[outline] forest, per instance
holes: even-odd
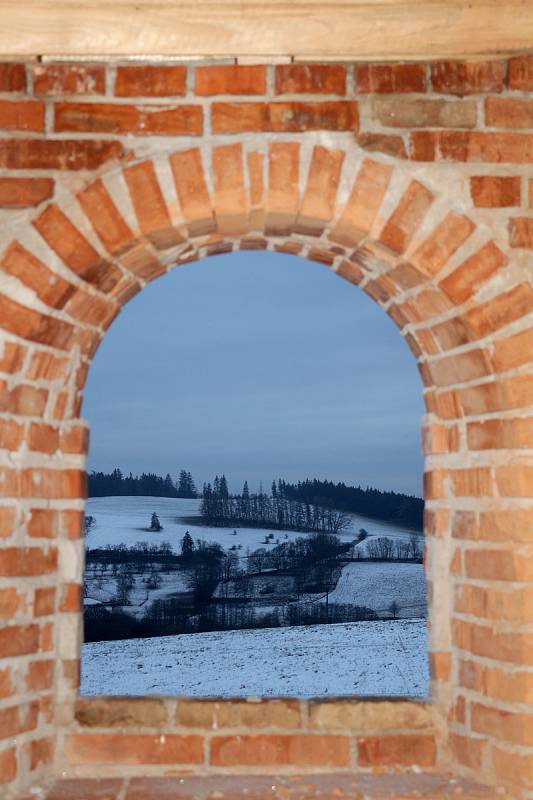
[[[194,481],[190,472],[181,469],[175,482],[168,473],[164,478],[153,473],[143,473],[139,476],[133,476],[131,472],[126,477],[118,467],[110,473],[92,471],[88,475],[88,497],[118,496],[143,496],[189,498],[197,498],[198,494]]]
[[[153,473],[143,473],[139,476],[124,475],[118,467],[110,473],[92,471],[88,476],[88,497],[117,496],[143,496],[189,498],[202,497],[202,516],[213,524],[228,525],[234,523],[261,526],[267,522],[270,527],[279,528],[288,527],[295,530],[322,530],[334,533],[343,528],[342,515],[333,515],[333,511],[358,514],[370,518],[393,523],[422,532],[424,503],[421,498],[392,491],[385,491],[370,487],[353,486],[314,478],[291,483],[281,479],[272,482],[270,495],[260,490],[252,495],[246,482],[240,495],[230,495],[225,477],[215,479],[223,483],[222,490],[224,497],[219,497],[214,484],[204,484],[202,492],[198,492],[190,471],[182,469],[174,480],[170,474],[163,477]],[[329,520],[308,519],[307,506],[324,510],[329,509]]]

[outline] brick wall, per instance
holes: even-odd
[[[52,774],[83,775],[288,772],[406,770],[450,771],[507,786],[506,796],[524,797],[533,787],[532,634],[533,472],[532,273],[533,223],[533,56],[486,63],[280,65],[11,63],[0,65],[0,337],[0,782],[6,791],[22,790]],[[93,353],[122,306],[148,282],[176,265],[237,248],[278,250],[318,261],[370,295],[394,320],[418,361],[427,411],[423,426],[432,685],[430,702],[356,701],[243,703],[176,700],[77,700],[83,543],[80,539],[88,432],[80,417],[81,393]]]

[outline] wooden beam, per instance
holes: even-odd
[[[269,0],[262,2],[237,0],[80,0],[0,0],[0,57],[122,57],[126,56],[180,58],[199,56],[207,58],[243,57],[274,58],[292,57],[301,60],[420,60],[465,58],[480,59],[503,56],[518,52],[533,51],[533,0],[320,0]]]

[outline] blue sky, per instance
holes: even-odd
[[[423,462],[420,453],[420,420],[423,413],[422,387],[415,360],[393,323],[381,309],[362,292],[321,265],[296,257],[266,252],[245,252],[209,258],[177,269],[151,284],[128,304],[111,327],[94,360],[85,391],[83,414],[92,427],[89,469],[109,470],[118,465],[126,472],[153,471],[174,476],[181,467],[191,471],[198,485],[224,471],[232,490],[239,491],[246,477],[253,489],[262,481],[269,488],[272,476],[295,480],[311,476],[420,494]]]

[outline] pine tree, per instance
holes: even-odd
[[[150,530],[155,531],[157,532],[163,530],[156,512],[153,512],[151,519],[151,521]]]
[[[194,551],[194,543],[192,538],[188,530],[187,530],[182,540],[181,547],[181,553],[184,558],[190,558],[190,557]]]

